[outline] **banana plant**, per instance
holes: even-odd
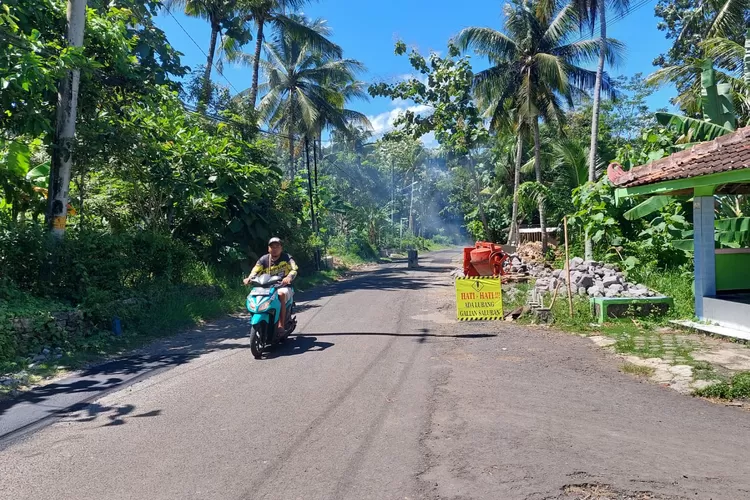
[[[701,79],[702,87],[702,98],[703,120],[665,112],[656,113],[656,119],[663,126],[676,132],[679,136],[677,142],[681,144],[681,150],[697,143],[711,140],[733,132],[736,127],[736,120],[731,89],[729,83],[718,83],[712,60],[708,59],[702,63],[703,70]],[[655,196],[647,199],[623,215],[629,220],[636,220],[647,216],[660,210],[673,202],[676,198],[669,196]]]
[[[709,59],[702,63],[703,70],[701,75],[702,91],[701,101],[703,113],[703,120],[665,112],[656,113],[656,119],[662,125],[676,130],[681,136],[679,142],[690,143],[708,141],[732,132],[736,129],[736,119],[731,88],[727,82],[717,83],[716,73],[713,67],[713,61]]]

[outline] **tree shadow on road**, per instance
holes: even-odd
[[[99,403],[79,403],[60,413],[60,415],[65,421],[78,423],[91,422],[101,417],[106,416],[108,422],[101,426],[106,427],[117,426],[125,424],[127,419],[134,418],[147,418],[161,416],[162,410],[153,410],[148,412],[135,414],[136,406],[131,404],[109,406]]]
[[[12,398],[0,402],[0,418],[9,413],[17,406],[45,408],[43,418],[50,416],[59,416],[70,409],[71,405],[86,404],[93,398],[123,387],[149,375],[181,365],[208,353],[246,348],[249,344],[237,342],[246,337],[247,331],[246,319],[241,317],[230,317],[180,335],[158,341],[136,353],[86,368],[80,372],[65,379],[37,387]]]
[[[398,337],[437,338],[472,339],[498,337],[497,334],[482,333],[460,334],[440,334],[418,333],[397,333],[375,332],[339,332],[335,333],[306,333],[303,335],[308,335],[314,337],[337,336],[381,336]]]

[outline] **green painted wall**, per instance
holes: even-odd
[[[718,253],[715,255],[716,269],[716,287],[717,291],[741,290],[746,290],[750,289],[750,253]]]

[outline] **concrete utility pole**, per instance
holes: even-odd
[[[412,179],[413,181],[411,185],[410,207],[409,210],[409,230],[413,235],[414,231],[414,224],[413,209],[414,191],[414,187],[416,183],[414,180],[414,173]]]
[[[48,198],[47,218],[46,222],[54,237],[60,241],[64,236],[67,218],[67,208],[69,200],[69,191],[73,158],[73,151],[80,73],[80,69],[71,69],[65,76],[59,84],[58,102],[55,137],[53,149]],[[81,47],[83,43],[86,17],[87,0],[67,0],[67,13],[68,29],[66,38],[69,47]]]

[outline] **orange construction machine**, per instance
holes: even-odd
[[[478,277],[491,276],[496,277],[505,273],[503,269],[505,260],[509,257],[503,250],[501,246],[493,243],[485,242],[476,242],[475,247],[470,247],[464,248],[464,276],[469,277]]]

